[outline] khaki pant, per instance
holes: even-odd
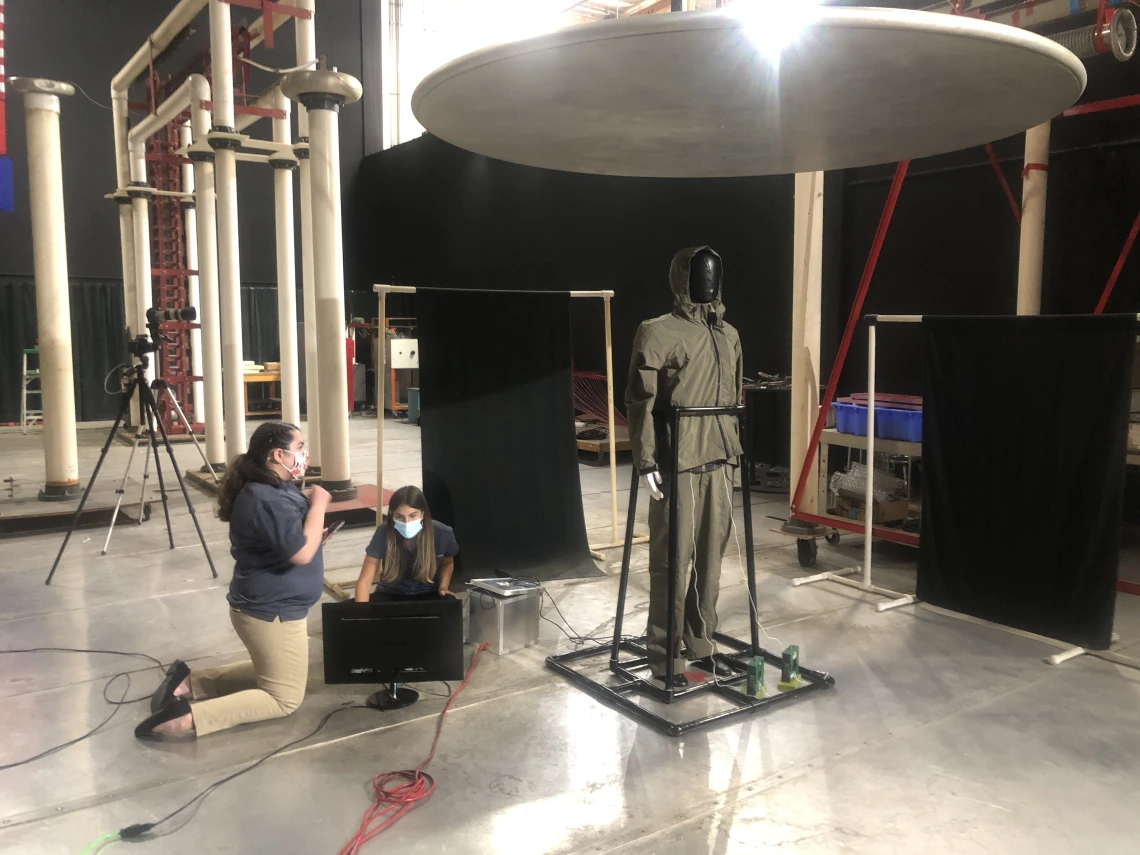
[[[721,563],[731,532],[733,468],[726,465],[711,472],[701,473],[682,472],[677,478],[678,502],[677,597],[672,605],[675,615],[675,632],[672,648],[675,656],[674,673],[679,675],[687,667],[686,659],[680,655],[682,639],[694,660],[713,655],[712,635],[717,629],[716,605],[719,593]],[[669,533],[668,528],[671,483],[667,482],[660,487],[665,495],[662,500],[651,499],[649,514],[650,542],[650,602],[647,637],[650,670],[655,677],[661,678],[665,675],[667,658],[667,622]]]
[[[299,707],[305,695],[309,661],[306,619],[283,622],[278,618],[269,623],[231,608],[231,622],[252,660],[213,669],[192,672],[190,676],[193,718],[197,735],[202,736],[242,724],[284,717]]]

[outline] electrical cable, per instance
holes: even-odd
[[[776,638],[770,635],[759,619],[759,610],[748,583],[748,578],[741,559],[741,553],[739,539],[734,520],[730,509],[730,528],[732,532],[737,555],[738,567],[744,577],[747,596],[752,606],[756,624],[766,638],[776,643],[779,649],[783,649],[782,643]],[[732,503],[732,485],[728,478],[726,469],[725,476],[726,489],[731,509]]]
[[[381,773],[373,778],[374,802],[365,813],[358,830],[348,843],[340,850],[339,855],[357,855],[365,844],[391,826],[410,810],[431,796],[435,789],[435,782],[432,776],[423,771],[430,763],[435,755],[445,719],[455,700],[467,685],[487,644],[480,644],[477,649],[462,682],[451,696],[438,717],[434,736],[428,756],[413,770],[400,770]]]
[[[241,56],[235,56],[235,59],[246,64],[268,72],[279,74],[284,74],[303,70],[317,63],[319,59],[314,59],[290,68],[277,68],[262,64],[247,57]]]
[[[95,855],[110,844],[119,840],[119,833],[109,833],[102,836],[91,842],[83,851],[80,855]]]
[[[0,765],[0,772],[26,765],[53,755],[88,739],[104,728],[115,716],[120,708],[149,699],[150,695],[130,699],[126,697],[131,685],[130,672],[120,672],[111,676],[103,686],[103,700],[113,707],[111,713],[95,727],[80,736],[50,748],[33,756],[8,764]],[[86,649],[55,647],[40,647],[25,649],[0,649],[0,654],[27,654],[49,652],[64,652],[90,654],[113,655],[140,658],[149,660],[165,673],[166,666],[159,660],[149,654],[99,649]],[[121,678],[125,678],[126,684],[120,697],[116,700],[108,696],[108,692],[113,684]]]
[[[346,711],[356,709],[371,709],[363,704],[351,704],[334,709],[327,713],[313,730],[301,737],[283,745],[249,765],[213,783],[181,806],[154,822],[134,824],[120,829],[117,833],[120,839],[128,841],[141,839],[159,826],[168,822],[191,807],[202,802],[212,793],[225,784],[255,769],[279,754],[311,738],[321,731],[335,715]]]
[[[127,367],[124,363],[120,363],[112,368],[105,376],[103,382],[103,388],[105,393],[109,395],[121,394],[122,390],[121,381],[119,390],[109,390],[107,387],[107,382],[115,372]]]

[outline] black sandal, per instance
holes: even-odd
[[[182,733],[155,733],[154,728],[161,724],[177,719],[191,713],[191,707],[189,701],[185,698],[175,698],[160,711],[150,716],[137,726],[134,732],[136,738],[150,740],[182,741],[195,739],[197,734],[193,731]]]
[[[187,664],[180,660],[175,660],[165,677],[151,698],[150,705],[152,714],[157,713],[165,707],[168,703],[176,698],[174,692],[190,674],[190,670]]]

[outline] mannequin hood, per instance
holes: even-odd
[[[724,312],[724,306],[722,302],[723,284],[723,260],[710,246],[696,246],[681,250],[675,254],[670,267],[669,282],[674,298],[674,315],[703,324],[709,312],[714,312],[717,325],[721,323]],[[710,304],[697,304],[691,300],[689,290],[689,277],[691,260],[699,252],[706,250],[721,260],[722,278],[721,287]]]

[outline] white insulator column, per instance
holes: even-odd
[[[339,143],[339,110],[342,105],[360,100],[360,83],[349,75],[323,70],[293,72],[284,78],[281,89],[290,97],[301,102],[308,110],[317,324],[321,394],[320,401],[321,483],[338,500],[353,498],[356,493],[351,480],[349,452],[347,367],[344,342],[345,322]]]
[[[62,500],[79,493],[72,343],[60,139],[60,95],[71,96],[75,90],[70,84],[40,79],[16,77],[10,80],[11,90],[24,94],[34,266],[46,477],[40,500]]]
[[[1039,315],[1041,311],[1041,295],[1044,249],[1048,165],[1050,138],[1050,122],[1029,129],[1026,133],[1025,148],[1017,300],[1017,315]]]
[[[209,0],[211,41],[213,129],[209,141],[215,152],[215,173],[222,363],[226,456],[229,461],[246,450],[241,322],[237,184],[235,149],[240,146],[234,130],[233,79],[230,6],[224,0]]]
[[[320,399],[319,356],[317,344],[315,283],[313,265],[313,235],[307,111],[303,105],[298,104],[297,113],[298,139],[294,151],[299,160],[302,276],[306,394],[306,438],[310,456],[310,472],[318,476],[321,472],[319,403]],[[297,66],[315,61],[315,14],[308,19],[295,19]],[[314,0],[300,0],[297,5],[314,13]]]
[[[187,269],[198,271],[198,263],[196,201],[192,198],[182,200]],[[191,420],[195,423],[204,424],[206,408],[203,380],[193,381],[191,388],[192,401]],[[203,377],[202,335],[200,327],[190,331],[191,353],[191,371],[194,376]],[[200,312],[200,287],[198,274],[188,275],[188,304]],[[195,187],[193,164],[183,164],[181,168],[182,192],[193,195]],[[180,127],[180,146],[187,149],[192,141],[192,133],[189,121]]]
[[[823,207],[824,172],[796,174],[795,178],[794,205],[792,336],[791,370],[790,483],[793,487],[798,483],[819,406],[821,319]],[[814,455],[811,473],[800,506],[801,511],[814,514],[818,512],[818,455]]]
[[[294,156],[274,155],[268,162],[274,170],[274,187],[276,235],[280,378],[282,421],[296,425],[300,423],[299,372],[297,334],[297,320],[293,193],[292,170],[298,166]],[[290,141],[290,101],[278,92],[276,107],[285,111],[285,118],[273,118],[273,141],[288,145]]]
[[[210,114],[200,103],[209,97],[209,85],[203,77],[198,84],[191,112],[194,142],[189,155],[193,162],[199,281],[199,318],[202,348],[202,369],[205,409],[205,443],[207,459],[214,470],[221,470],[227,461],[225,442],[221,332],[219,300],[216,204],[213,149],[209,146]]]

